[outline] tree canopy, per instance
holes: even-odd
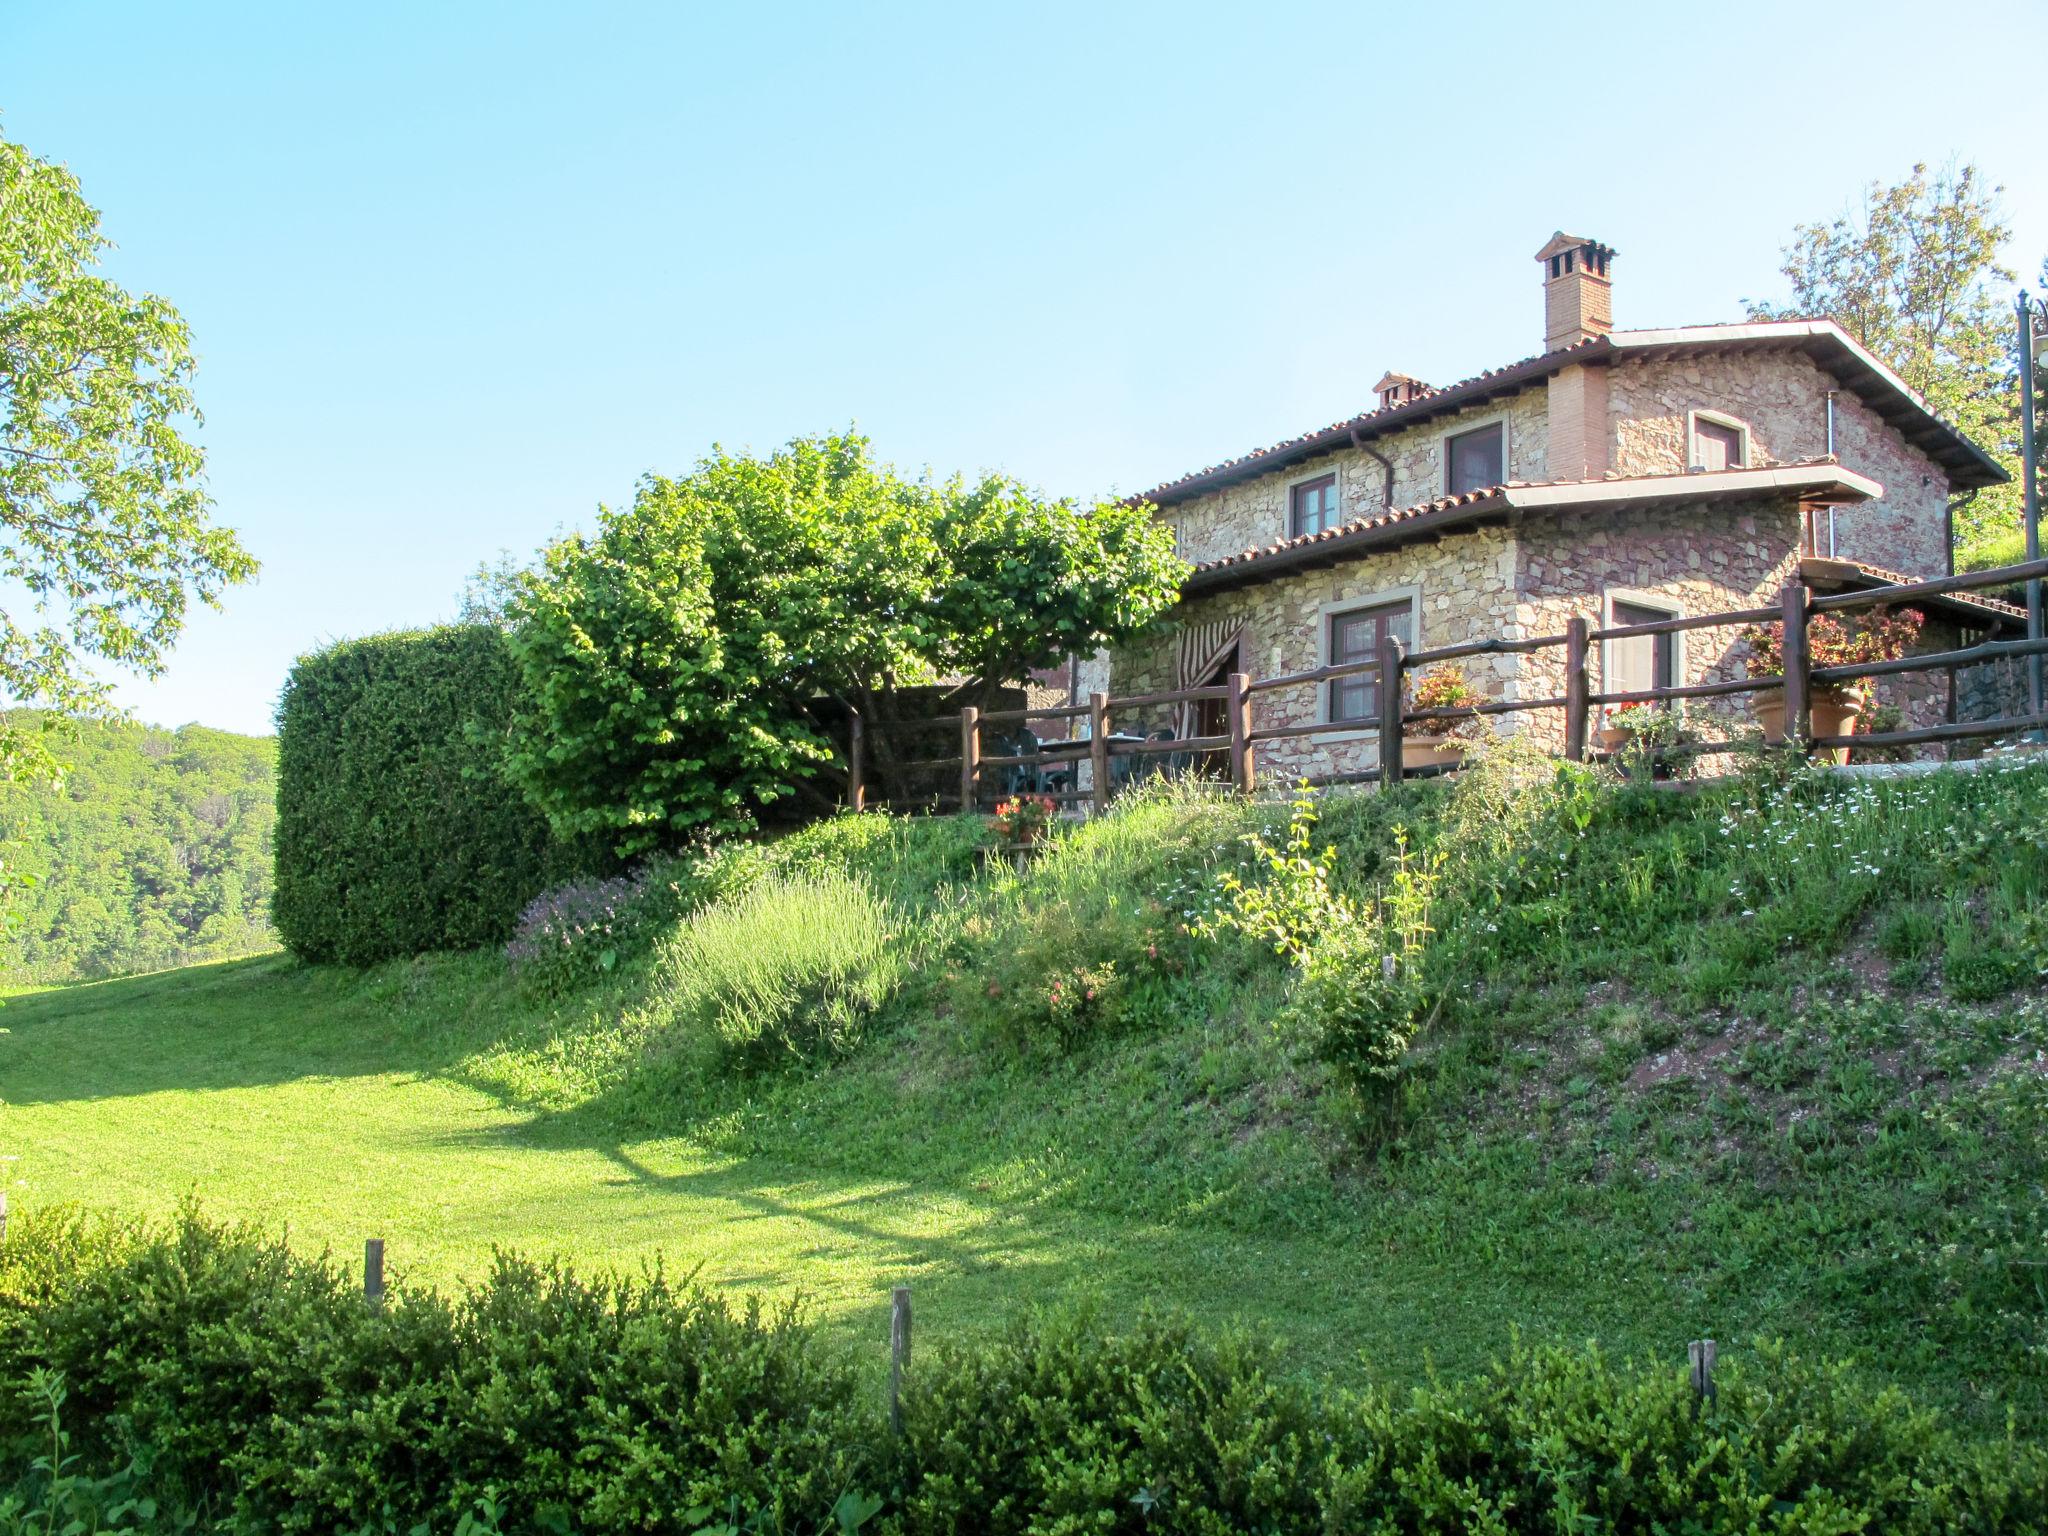
[[[80,724],[66,745],[64,779],[12,789],[5,798],[0,834],[20,848],[24,885],[13,897],[0,970],[13,981],[90,979],[224,958],[275,946],[268,917],[272,884],[275,741],[188,725],[174,732],[113,720]],[[33,732],[36,721],[13,721]]]
[[[516,582],[507,617],[526,692],[512,729],[507,771],[564,838],[602,837],[624,858],[705,832],[746,830],[762,808],[793,793],[832,757],[827,727],[813,705],[821,698],[868,709],[897,685],[957,676],[992,686],[1137,633],[1174,600],[1183,570],[1169,534],[1142,505],[1045,499],[1004,477],[907,480],[874,459],[867,439],[851,434],[799,439],[764,459],[716,450],[685,478],[648,477],[628,510],[602,510],[595,533],[560,539]]]
[[[2013,483],[1973,493],[1956,507],[1957,565],[1980,567],[2018,558],[2019,511],[2015,311],[1997,286],[2015,281],[1998,256],[2010,233],[1998,206],[1998,188],[1985,189],[1971,164],[1934,173],[1921,163],[1898,185],[1870,184],[1859,207],[1832,220],[1797,225],[1782,269],[1793,290],[1790,304],[1750,303],[1751,318],[1825,317],[1835,321],[1881,359],[1936,410],[1988,451],[2015,476]]]
[[[0,138],[0,579],[10,594],[0,614],[0,696],[15,705],[45,706],[69,716],[99,712],[108,704],[108,684],[98,663],[155,676],[182,629],[192,599],[214,605],[227,585],[249,578],[257,567],[230,530],[214,525],[202,483],[204,455],[186,433],[199,420],[190,386],[194,366],[187,325],[161,297],[134,295],[92,270],[110,246],[72,174]],[[0,725],[0,776],[29,779],[51,766],[39,729]],[[32,716],[44,728],[60,716]]]

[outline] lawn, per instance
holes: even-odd
[[[1287,970],[1248,942],[1161,936],[1160,921],[1201,902],[1247,827],[1285,823],[1285,805],[1139,804],[1072,836],[1026,877],[976,873],[943,823],[832,843],[693,914],[615,976],[539,999],[491,951],[343,970],[273,956],[13,997],[0,1012],[0,1142],[17,1211],[68,1202],[164,1214],[186,1199],[357,1261],[364,1237],[382,1236],[397,1275],[432,1284],[478,1274],[499,1245],[594,1267],[660,1264],[736,1291],[799,1292],[833,1332],[883,1355],[889,1287],[913,1285],[921,1338],[989,1330],[1029,1304],[1093,1299],[1110,1325],[1149,1303],[1264,1334],[1300,1369],[1392,1384],[1477,1367],[1521,1336],[1682,1363],[1687,1339],[1782,1337],[1805,1352],[1856,1359],[1988,1428],[2048,1421],[2043,1362],[2044,1011],[2037,980],[2048,853],[2033,832],[2044,776],[2032,771],[1875,787],[1749,786],[1685,798],[1612,789],[1499,822],[1467,883],[1438,897],[1445,1004],[1415,1048],[1394,1122],[1365,1137],[1323,1064],[1280,1028]],[[773,1012],[772,953],[797,943],[783,901],[833,858],[887,897],[889,998],[825,1056],[735,1067],[760,1040],[702,1048],[736,975]],[[1381,872],[1390,816],[1438,839],[1458,801],[1331,802],[1322,827],[1359,892]],[[1117,1011],[1076,1016],[1044,991],[1102,986]]]
[[[1342,1366],[1355,1350],[1410,1375],[1426,1350],[1459,1361],[1505,1346],[1511,1319],[1541,1334],[1600,1330],[1574,1298],[1534,1312],[1516,1287],[1429,1264],[1398,1263],[1326,1234],[1260,1233],[1091,1213],[1061,1200],[1003,1198],[982,1162],[934,1169],[929,1149],[876,1142],[873,1175],[825,1174],[782,1159],[719,1154],[685,1138],[589,1139],[464,1081],[449,1033],[424,1022],[475,963],[437,959],[360,976],[268,957],[18,996],[5,1007],[0,1066],[11,1194],[17,1210],[67,1202],[166,1214],[189,1196],[213,1214],[245,1219],[355,1259],[366,1236],[385,1237],[392,1271],[431,1282],[478,1274],[494,1246],[569,1256],[584,1266],[661,1264],[736,1290],[804,1294],[820,1318],[881,1347],[891,1285],[912,1283],[922,1331],[989,1326],[1029,1302],[1095,1297],[1112,1317],[1148,1300],[1278,1332],[1304,1363]]]

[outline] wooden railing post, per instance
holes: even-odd
[[[1402,670],[1403,647],[1397,635],[1387,634],[1381,639],[1378,649],[1378,680],[1380,711],[1379,756],[1380,785],[1383,790],[1399,782],[1403,775],[1402,722],[1405,704]]]
[[[979,709],[970,705],[961,710],[961,802],[963,814],[974,814],[978,809],[980,758]]]
[[[1806,752],[1810,738],[1810,660],[1808,644],[1808,589],[1803,577],[1796,569],[1789,574],[1782,590],[1782,653],[1784,665],[1784,727],[1787,741]]]
[[[1564,694],[1564,755],[1568,761],[1583,762],[1587,755],[1589,715],[1589,686],[1587,660],[1589,624],[1584,614],[1574,614],[1566,627]]]
[[[1226,711],[1230,741],[1230,759],[1232,780],[1238,794],[1249,796],[1254,790],[1253,748],[1250,740],[1251,714],[1248,675],[1233,672],[1227,676]]]
[[[1090,719],[1091,727],[1090,750],[1093,808],[1097,814],[1108,811],[1110,800],[1108,736],[1109,723],[1107,694],[1101,692],[1090,692]]]
[[[853,708],[849,713],[848,736],[848,770],[847,803],[849,810],[857,813],[864,810],[864,724],[860,711]]]

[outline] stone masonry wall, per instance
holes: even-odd
[[[1418,649],[1517,631],[1518,611],[1511,587],[1515,565],[1513,537],[1504,529],[1479,529],[1450,536],[1438,543],[1415,545],[1192,600],[1173,611],[1175,620],[1192,624],[1224,616],[1240,617],[1245,627],[1244,664],[1255,679],[1324,666],[1328,610],[1414,589],[1418,599]],[[1360,771],[1377,764],[1377,740],[1370,734],[1314,735],[1258,745],[1255,757],[1258,775],[1268,783],[1300,775]],[[1177,630],[1113,656],[1109,671],[1115,694],[1133,695],[1173,689],[1177,662]],[[1326,686],[1302,685],[1260,693],[1253,698],[1254,728],[1306,724],[1327,717]],[[1483,658],[1467,670],[1473,685],[1494,698],[1512,696],[1516,658]],[[1171,707],[1113,721],[1114,729],[1147,732],[1176,725]]]
[[[1529,633],[1561,634],[1572,614],[1583,613],[1595,629],[1605,624],[1609,597],[1622,592],[1688,615],[1764,606],[1774,601],[1796,559],[1794,547],[1799,515],[1796,502],[1762,503],[1733,507],[1705,505],[1653,510],[1565,514],[1525,523],[1521,530],[1517,578]],[[1741,676],[1744,651],[1733,627],[1683,632],[1678,643],[1680,684],[1688,685]],[[1546,649],[1529,657],[1529,688],[1534,696],[1555,696],[1563,692],[1563,651]],[[1687,714],[1748,718],[1747,697],[1692,702]],[[1547,744],[1562,743],[1561,711],[1543,711],[1528,718]],[[1603,645],[1595,641],[1588,659],[1593,691],[1605,691]],[[1604,711],[1596,710],[1593,725],[1597,728]]]
[[[1163,509],[1160,516],[1177,529],[1180,556],[1194,564],[1267,546],[1289,537],[1290,488],[1300,482],[1336,471],[1343,520],[1370,516],[1382,510],[1385,472],[1377,461],[1359,449],[1347,448],[1291,468]],[[1393,506],[1405,507],[1445,494],[1444,438],[1504,418],[1508,427],[1507,479],[1526,481],[1545,480],[1548,439],[1547,394],[1541,383],[1505,401],[1476,406],[1372,442],[1372,446],[1394,465]]]
[[[1745,423],[1750,433],[1750,464],[1759,467],[1825,456],[1827,447],[1825,394],[1834,380],[1804,355],[1761,351],[1648,361],[1621,360],[1610,368],[1609,408],[1615,473],[1628,475],[1681,472],[1689,465],[1688,413],[1697,410],[1715,411]],[[1836,395],[1836,452],[1840,463],[1885,487],[1881,500],[1838,512],[1836,551],[1841,556],[1921,578],[1948,574],[1945,513],[1949,485],[1941,469],[1847,391]]]

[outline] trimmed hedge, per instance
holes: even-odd
[[[1082,1313],[1022,1320],[999,1338],[922,1346],[911,1373],[900,1440],[884,1426],[878,1350],[863,1372],[795,1319],[660,1281],[594,1283],[502,1256],[490,1276],[450,1298],[397,1285],[380,1311],[366,1306],[349,1275],[261,1237],[187,1217],[168,1230],[112,1227],[59,1213],[19,1223],[0,1253],[0,1529],[43,1529],[21,1514],[60,1502],[82,1522],[143,1500],[204,1530],[391,1531],[1030,1533],[1447,1532],[2025,1532],[2048,1528],[2048,1451],[2015,1437],[1967,1441],[1898,1393],[1761,1348],[1726,1366],[1717,1401],[1697,1409],[1682,1368],[1619,1367],[1595,1352],[1519,1349],[1487,1375],[1401,1394],[1332,1392],[1280,1374],[1264,1349],[1155,1318],[1112,1336]],[[56,1494],[31,1458],[49,1455],[50,1373],[61,1373],[78,1483]]]
[[[518,676],[501,632],[489,625],[457,625],[348,640],[299,659],[287,681],[279,706],[274,924],[287,947],[306,960],[363,964],[436,950],[468,949],[507,938],[523,905],[573,863],[551,840],[546,823],[501,776],[495,753],[510,714]]]

